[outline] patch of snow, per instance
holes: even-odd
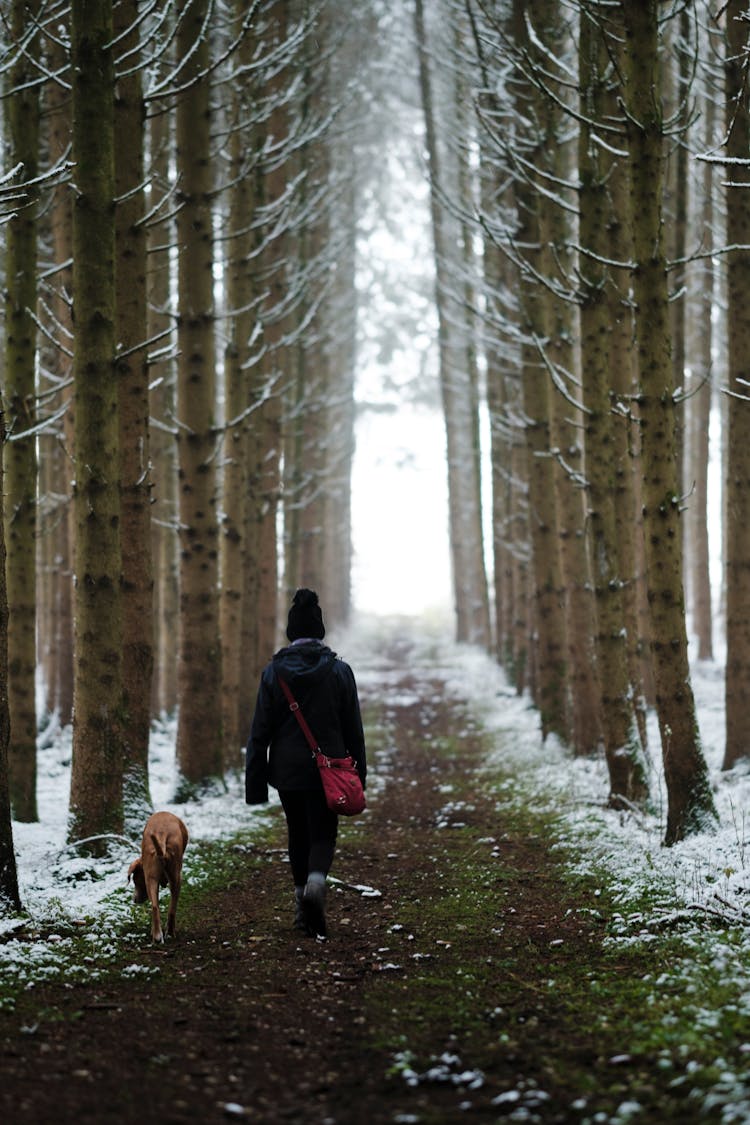
[[[451,620],[435,617],[427,622],[399,618],[397,629],[409,644],[409,690],[399,684],[404,671],[388,666],[385,653],[394,625],[377,618],[364,619],[333,646],[353,666],[361,694],[385,701],[383,724],[371,739],[372,783],[367,792],[377,802],[399,742],[394,723],[397,706],[418,706],[428,735],[435,691],[466,704],[465,729],[485,731],[487,775],[508,774],[494,789],[500,825],[505,807],[529,805],[553,817],[560,826],[556,850],[572,870],[599,873],[614,898],[617,914],[610,920],[610,941],[622,943],[654,942],[670,926],[679,928],[684,945],[712,917],[745,925],[731,944],[719,927],[713,933],[709,971],[735,979],[739,1000],[735,1020],[750,1019],[750,819],[750,762],[722,772],[724,737],[723,669],[718,663],[696,662],[691,673],[701,735],[720,825],[667,848],[662,845],[666,820],[666,795],[656,715],[648,714],[652,812],[607,809],[608,775],[603,759],[573,757],[553,737],[542,743],[538,715],[527,697],[515,695],[498,663],[480,650],[450,642]],[[13,823],[23,917],[0,915],[0,970],[28,986],[57,974],[73,944],[90,946],[68,979],[96,980],[122,951],[121,931],[133,916],[132,892],[126,883],[127,867],[139,850],[140,840],[115,839],[106,858],[93,860],[66,843],[72,731],[51,726],[40,734],[38,768],[38,824]],[[241,773],[228,774],[225,789],[184,804],[173,803],[177,782],[174,722],[155,723],[150,745],[150,787],[154,806],[178,813],[188,824],[192,840],[185,857],[185,878],[200,877],[199,844],[244,834],[249,848],[265,810],[245,805]],[[724,1067],[711,1092],[695,1091],[707,1113],[714,1104],[722,1107],[724,1121],[750,1120],[750,1094],[745,1078]],[[670,970],[688,998],[695,993],[694,974],[707,968],[687,958]],[[689,1047],[663,1060],[665,1069],[680,1067],[675,1082],[693,1083]],[[448,800],[437,819],[441,827],[457,826],[457,815],[472,806]],[[719,1015],[695,1007],[694,1027],[711,1027]],[[643,915],[640,900],[646,890],[662,904],[649,916]],[[381,891],[366,884],[338,884],[365,896],[380,897]],[[637,1112],[635,1103],[623,1102],[616,1121],[630,1121]],[[449,1072],[467,1085],[474,1071],[452,1067]],[[516,1110],[530,1112],[531,1091],[525,1089]],[[599,918],[599,897],[579,909]],[[421,1076],[404,1064],[404,1078],[419,1083]],[[148,920],[144,911],[141,943],[145,938]],[[450,786],[437,786],[449,798]]]

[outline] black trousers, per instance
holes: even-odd
[[[288,853],[295,886],[304,886],[311,871],[318,871],[327,875],[332,864],[337,836],[338,816],[328,808],[322,789],[319,790],[279,790],[279,796],[286,817],[288,833]]]

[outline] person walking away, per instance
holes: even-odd
[[[326,880],[334,857],[339,816],[327,807],[318,766],[279,684],[279,676],[285,680],[322,749],[329,758],[351,755],[364,787],[366,780],[366,749],[356,682],[351,668],[323,643],[325,629],[317,592],[304,588],[296,591],[289,613],[286,634],[290,644],[276,653],[262,672],[246,755],[246,804],[255,805],[267,802],[269,784],[278,790],[287,825],[288,852],[295,893],[295,927],[315,937],[327,937],[325,912]]]

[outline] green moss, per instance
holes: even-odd
[[[579,941],[568,931],[558,945],[552,932],[540,941],[529,918],[527,940],[504,929],[503,914],[524,898],[523,880],[540,876],[517,871],[513,857],[489,859],[479,831],[469,826],[439,834],[443,854],[429,856],[443,878],[432,881],[429,894],[401,898],[397,921],[422,944],[425,935],[453,941],[437,950],[399,980],[380,974],[366,993],[366,1019],[373,1047],[394,1060],[390,1075],[427,1071],[443,1049],[454,1049],[465,1066],[479,1069],[502,1089],[511,1089],[520,1073],[551,1094],[558,1108],[578,1106],[572,1119],[594,1120],[593,1113],[615,1114],[623,1102],[638,1102],[641,1120],[684,1121],[687,1113],[711,1120],[706,1094],[719,1107],[735,1099],[747,1067],[748,1007],[743,1001],[741,981],[715,958],[716,930],[624,937],[613,920],[621,917],[602,873],[572,874],[563,855],[546,852],[544,861],[561,917],[576,919]],[[554,816],[536,815],[520,793],[497,814],[504,833],[517,839],[554,841],[562,827]],[[456,803],[477,799],[468,774],[453,773],[450,800]],[[722,944],[747,964],[748,952],[742,931],[723,929]],[[445,737],[435,741],[438,752],[455,761],[460,748]],[[653,914],[660,903],[656,894],[634,905],[634,913]]]
[[[716,1120],[744,1091],[750,1008],[750,952],[744,930],[675,918],[673,930],[648,926],[664,906],[664,891],[656,884],[637,901],[628,898],[627,915],[605,872],[583,866],[561,818],[547,812],[517,777],[486,776],[479,789],[468,756],[482,754],[482,738],[459,713],[460,739],[445,733],[450,723],[434,724],[429,754],[437,766],[436,797],[442,829],[425,813],[410,826],[410,862],[400,866],[391,891],[387,946],[379,955],[397,968],[369,974],[362,999],[363,1050],[370,1066],[381,1065],[382,1082],[402,1100],[412,1097],[407,1077],[425,1073],[446,1050],[485,1075],[484,1104],[496,1093],[516,1088],[520,1079],[549,1094],[559,1120],[619,1122],[618,1106],[631,1101],[641,1105],[640,1121]],[[253,870],[278,859],[280,811],[271,806],[253,822],[253,833],[209,843],[190,841],[181,907],[196,927],[213,924],[216,893],[247,882]],[[111,951],[96,947],[73,925],[55,931],[69,943],[57,959],[73,987],[120,974],[133,948],[142,948],[149,927],[146,907],[106,911]],[[0,984],[0,1010],[17,1005],[28,1021],[77,1018],[77,1008],[34,1010],[34,995],[5,978]],[[390,745],[390,724],[376,708],[365,713],[372,744]],[[379,821],[364,816],[350,826],[364,851]],[[417,1107],[422,1124],[453,1119],[431,1103]],[[424,732],[399,730],[399,752],[407,755]],[[166,976],[152,980],[154,989],[171,987]]]
[[[97,983],[103,985],[110,979],[118,978],[133,949],[141,949],[148,937],[150,917],[147,905],[135,904],[123,888],[106,897],[96,915],[70,921],[62,913],[53,926],[27,927],[34,932],[28,936],[31,960],[25,965],[22,951],[14,970],[0,973],[0,1012],[36,1012],[35,988],[28,989],[31,982],[50,982],[63,980],[71,984]],[[271,808],[254,821],[251,841],[244,832],[216,842],[191,842],[186,853],[179,913],[197,920],[212,917],[215,909],[215,895],[233,884],[245,881],[251,868],[267,862],[266,849],[277,845],[279,811]],[[47,956],[33,952],[33,942],[47,940],[53,933],[55,938]],[[17,938],[23,947],[26,932],[21,931]],[[91,939],[92,932],[98,935],[95,944]],[[74,1018],[60,1014],[57,1018]]]

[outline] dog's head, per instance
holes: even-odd
[[[133,897],[135,903],[142,903],[146,901],[147,897],[146,884],[141,857],[132,862],[128,871],[128,883],[132,876],[134,887],[134,892]]]

